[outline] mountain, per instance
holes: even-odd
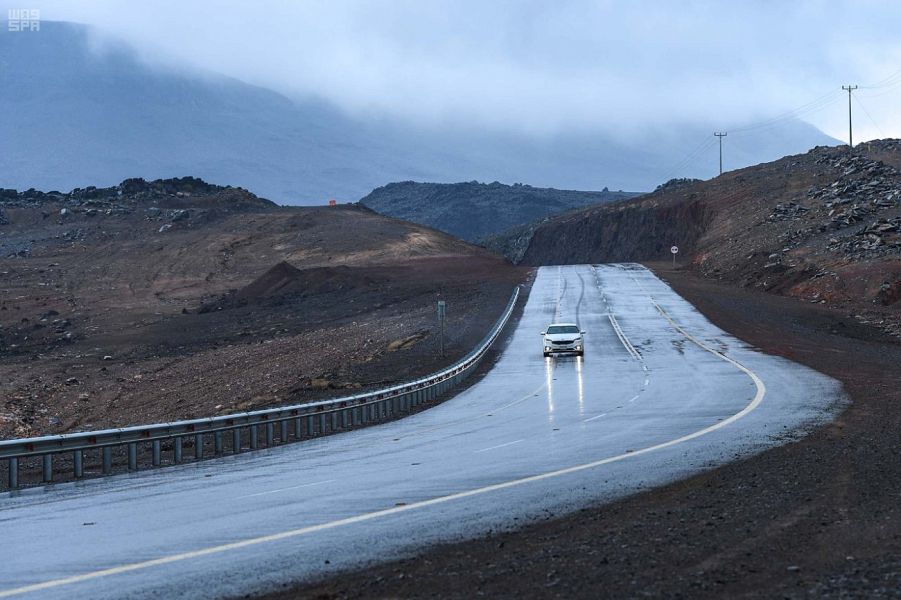
[[[489,184],[474,182],[447,184],[406,181],[387,185],[374,190],[359,202],[365,206],[382,214],[429,226],[473,242],[514,227],[527,224],[550,215],[579,207],[632,197],[638,194],[627,192],[558,190],[551,188],[538,188],[523,184],[506,185],[496,182]]]
[[[242,188],[284,204],[324,204],[328,198],[353,201],[387,181],[479,181],[527,182],[540,187],[649,190],[672,175],[710,177],[717,165],[714,150],[668,174],[698,140],[710,137],[709,126],[675,123],[665,131],[651,131],[630,140],[618,140],[585,132],[531,137],[456,124],[426,128],[381,118],[352,118],[326,102],[310,99],[296,100],[216,74],[146,63],[127,44],[106,38],[98,44],[99,33],[79,24],[42,21],[40,32],[0,32],[0,109],[7,118],[1,119],[0,188],[64,190],[91,185],[110,186],[132,176],[153,179],[192,175]],[[726,164],[732,168],[834,141],[806,123],[788,120],[764,131],[731,136],[726,141]]]

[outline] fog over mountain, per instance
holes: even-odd
[[[616,138],[590,132],[529,133],[462,125],[418,124],[393,117],[352,116],[324,100],[297,100],[214,73],[149,62],[123,42],[95,43],[104,36],[82,25],[42,21],[40,32],[0,33],[0,109],[6,117],[0,121],[0,187],[68,190],[74,187],[111,185],[129,177],[159,178],[192,175],[217,184],[241,186],[282,204],[321,204],[332,198],[352,202],[387,182],[409,180],[438,182],[493,181],[572,189],[647,191],[671,177],[709,177],[717,173],[717,155],[714,146],[695,148],[698,140],[712,134],[707,123],[675,122],[666,127],[657,126],[633,137]],[[784,118],[772,127],[726,137],[726,169],[745,166],[836,141],[803,121]]]

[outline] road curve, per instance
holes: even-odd
[[[395,422],[247,455],[0,496],[4,541],[0,563],[0,597],[69,598],[222,597],[267,590],[286,582],[326,576],[336,571],[411,554],[421,547],[511,527],[671,481],[792,438],[833,413],[841,403],[841,389],[835,381],[787,360],[760,354],[716,328],[649,271],[637,265],[541,267],[511,342],[482,381],[440,406]],[[587,331],[585,358],[542,358],[540,331],[556,319],[577,322]]]

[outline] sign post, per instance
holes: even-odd
[[[446,313],[446,302],[443,300],[439,300],[437,304],[437,308],[439,323],[439,342],[440,356],[445,357],[444,340],[445,323]]]
[[[676,256],[679,251],[679,248],[675,245],[673,245],[670,250],[672,254],[673,264],[673,268],[675,268],[675,266]]]

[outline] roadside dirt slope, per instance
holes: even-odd
[[[521,262],[528,265],[593,262],[667,260],[672,244],[680,246],[679,262],[706,276],[743,287],[762,289],[819,303],[845,307],[854,319],[874,322],[901,336],[901,170],[901,140],[879,140],[859,145],[850,153],[847,147],[818,147],[806,153],[727,173],[708,181],[673,181],[644,197],[573,212],[550,220],[532,232]]]
[[[504,306],[521,273],[494,255],[429,228],[385,217],[358,206],[282,208],[236,188],[221,188],[188,178],[159,183],[129,180],[114,188],[79,190],[69,194],[3,191],[0,207],[0,358],[0,438],[202,416],[340,394],[344,389],[380,385],[427,371],[465,352],[482,337]],[[448,357],[438,358],[434,306],[440,294],[449,304]]]

